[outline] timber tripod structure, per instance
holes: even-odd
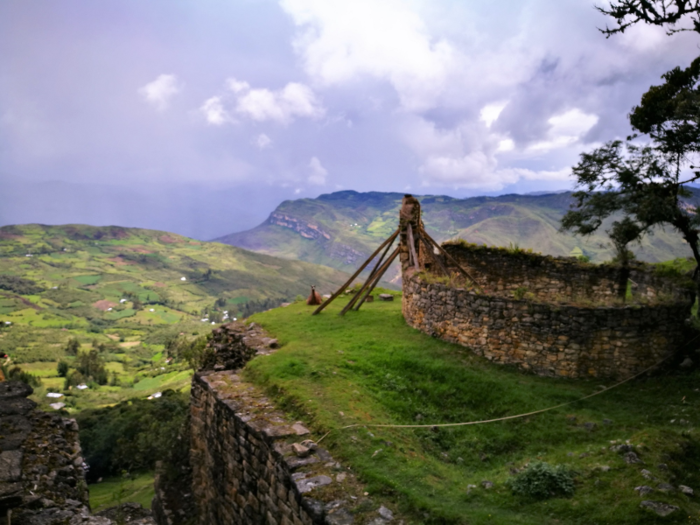
[[[369,257],[345,283],[327,300],[320,305],[311,315],[315,315],[319,313],[348,288],[361,272],[382,252],[369,275],[363,284],[339,314],[343,315],[351,309],[358,310],[369,296],[394,261],[398,257],[401,263],[402,275],[409,276],[417,272],[438,268],[446,277],[451,277],[450,268],[454,268],[477,287],[476,282],[457,262],[452,256],[448,253],[425,231],[421,218],[421,210],[419,201],[408,193],[403,199],[399,215],[399,226]],[[393,245],[398,237],[400,243],[391,251]]]

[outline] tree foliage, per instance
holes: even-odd
[[[116,475],[124,470],[129,472],[154,469],[156,460],[165,458],[176,443],[189,406],[188,396],[167,389],[160,398],[151,400],[135,399],[121,403],[115,406],[101,409],[84,411],[77,416],[80,429],[80,439],[86,461],[90,467],[88,475],[91,480],[110,475]]]
[[[77,355],[81,345],[80,344],[79,340],[76,338],[70,338],[65,348],[65,351],[67,355],[71,355],[73,356]]]
[[[98,349],[93,349],[87,352],[80,353],[76,361],[77,364],[76,369],[87,381],[93,381],[100,385],[104,385],[107,384],[109,378],[104,361],[99,355]]]
[[[598,229],[605,219],[619,213],[623,218],[614,222],[608,232],[616,249],[618,261],[626,265],[629,259],[628,245],[658,225],[669,225],[679,232],[689,245],[699,266],[700,260],[697,210],[683,200],[691,195],[685,185],[700,178],[700,172],[689,173],[687,168],[700,150],[700,57],[685,69],[675,68],[662,76],[665,82],[648,90],[630,115],[630,123],[635,130],[648,136],[648,143],[640,146],[636,141],[640,136],[628,137],[626,141],[611,141],[589,153],[583,153],[578,164],[572,168],[577,181],[578,191],[574,193],[575,205],[562,219],[562,229],[582,235],[589,235]]]
[[[579,235],[587,235],[597,230],[605,219],[617,213],[622,213],[623,219],[613,222],[612,228],[608,231],[622,261],[627,245],[655,226],[667,224],[679,231],[690,247],[696,260],[700,265],[700,253],[698,249],[698,220],[694,209],[685,205],[682,199],[691,196],[684,184],[700,177],[700,173],[684,181],[680,180],[681,173],[677,163],[660,149],[652,146],[638,146],[631,142],[611,141],[590,153],[582,153],[580,162],[572,168],[580,190],[574,193],[575,205],[562,219],[562,230],[570,230]]]
[[[622,33],[629,27],[641,22],[648,24],[668,27],[668,34],[684,31],[691,31],[700,32],[700,0],[619,0],[610,2],[610,7],[595,7],[601,12],[615,19],[617,26],[611,29],[607,27],[601,31],[608,36],[618,33]],[[690,18],[691,27],[676,27],[677,23]]]

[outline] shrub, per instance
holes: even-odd
[[[57,373],[59,377],[66,377],[68,373],[69,368],[69,364],[67,362],[63,361],[59,361],[57,367]]]
[[[513,295],[516,300],[522,300],[525,296],[527,292],[528,291],[526,287],[518,287],[515,291],[514,289]]]
[[[574,478],[574,472],[562,465],[553,466],[545,462],[537,462],[529,465],[519,474],[510,480],[509,484],[514,494],[540,500],[556,496],[569,496],[573,494],[575,489]]]
[[[15,380],[23,382],[33,387],[41,386],[42,383],[40,378],[22,370],[21,368],[16,366],[11,368],[3,366],[1,367],[4,377],[9,381]]]

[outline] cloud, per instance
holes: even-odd
[[[260,150],[266,149],[272,145],[272,141],[266,134],[262,133],[256,138],[255,143]]]
[[[171,98],[180,91],[176,76],[168,74],[161,74],[153,81],[140,88],[138,92],[147,102],[151,104],[159,111],[163,111],[167,109]]]
[[[485,122],[486,126],[489,127],[497,120],[500,114],[503,110],[507,104],[507,102],[501,102],[489,104],[483,107],[480,112],[480,119]]]
[[[232,120],[224,107],[221,97],[215,96],[206,100],[200,108],[200,110],[204,115],[208,123],[213,125],[220,126]]]
[[[295,50],[302,58],[306,72],[319,84],[332,85],[352,82],[363,76],[369,76],[390,82],[398,94],[405,109],[418,110],[432,107],[443,88],[448,72],[454,61],[454,49],[445,39],[431,39],[423,20],[417,13],[409,9],[409,3],[396,0],[356,0],[349,2],[342,0],[281,0],[280,5],[291,17],[300,30],[294,42]]]
[[[325,185],[328,172],[322,165],[318,158],[314,156],[311,159],[308,166],[311,172],[307,180],[310,184],[319,185]]]
[[[323,116],[325,111],[318,101],[312,90],[306,85],[290,81],[282,90],[274,91],[265,88],[251,89],[247,82],[241,82],[234,79],[228,79],[228,85],[237,98],[236,112],[257,121],[275,121],[280,123],[287,124],[299,117],[308,118],[319,118]]]
[[[555,181],[566,181],[570,176],[570,168],[535,170],[520,166],[508,166],[507,159],[515,152],[516,163],[531,155],[528,149],[519,148],[512,139],[487,127],[483,118],[476,121],[465,120],[452,127],[441,128],[426,118],[413,116],[403,119],[404,140],[420,160],[418,171],[422,179],[423,186],[462,188],[475,191],[497,191],[523,180],[548,182]],[[598,118],[575,109],[549,118],[551,148],[568,148],[595,124]]]
[[[325,115],[325,110],[312,90],[304,84],[293,82],[286,84],[284,88],[275,91],[265,88],[251,88],[250,83],[233,78],[226,79],[227,92],[211,97],[204,102],[200,109],[210,124],[219,125],[229,122],[234,122],[231,113],[237,114],[258,122],[272,121],[283,124],[288,124],[299,118],[319,119]]]
[[[587,114],[576,108],[554,116],[548,119],[549,128],[545,140],[534,143],[528,149],[531,151],[547,151],[561,148],[572,145],[580,140],[599,120],[597,115]]]

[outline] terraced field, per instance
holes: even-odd
[[[146,396],[168,388],[187,389],[190,374],[186,362],[168,355],[166,344],[182,334],[194,338],[208,333],[214,325],[228,318],[243,317],[307,294],[312,283],[323,293],[330,292],[346,279],[346,274],[329,268],[298,261],[289,261],[220,244],[203,242],[169,233],[149,230],[115,227],[23,225],[0,227],[0,349],[12,358],[4,365],[7,371],[17,365],[42,381],[34,397],[45,407],[59,399],[68,411],[76,412],[84,408],[112,404],[132,396]],[[57,372],[59,360],[68,364],[68,374],[79,367],[79,354],[88,354],[92,349],[106,365],[109,378],[108,384],[89,383],[88,389],[76,390]],[[46,398],[49,390],[66,393],[63,398]],[[67,348],[70,340],[77,340],[79,347],[71,352]]]

